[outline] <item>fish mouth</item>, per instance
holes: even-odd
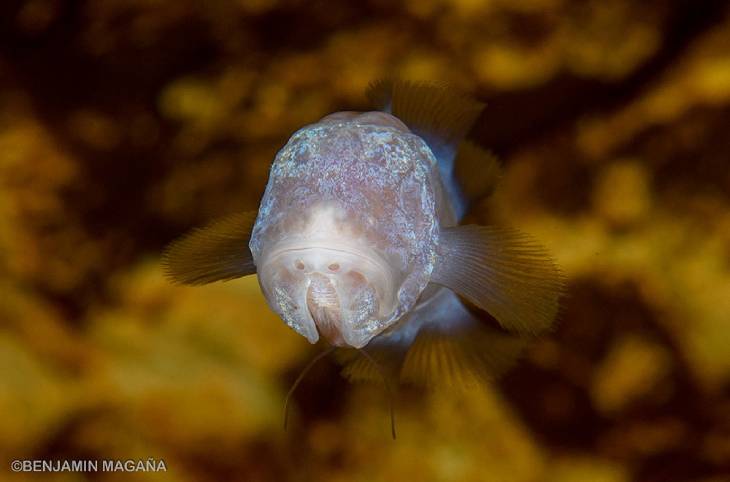
[[[385,258],[374,250],[347,243],[318,243],[308,242],[303,245],[301,241],[272,247],[262,258],[258,271],[259,281],[270,304],[290,326],[314,343],[321,336],[334,346],[362,346],[366,343],[365,336],[372,325],[391,313],[396,308],[398,275],[392,264],[387,263]]]
[[[393,263],[388,263],[386,259],[373,249],[344,244],[334,245],[330,243],[309,243],[305,246],[297,245],[293,246],[275,247],[265,258],[265,263],[282,265],[309,278],[323,275],[335,278],[353,272],[364,277],[375,286],[378,293],[382,309],[387,310],[395,307],[395,294],[398,276],[393,267]]]
[[[309,286],[306,295],[306,303],[308,311],[320,335],[324,336],[333,346],[344,346],[346,343],[342,334],[342,314],[340,303],[339,296],[334,286],[328,277],[320,274],[311,277]]]

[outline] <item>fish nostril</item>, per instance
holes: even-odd
[[[305,267],[304,263],[299,259],[297,259],[294,264],[297,269],[299,270],[303,270]]]
[[[339,264],[335,262],[336,263],[331,263],[328,267],[329,270],[335,272],[339,270],[340,269],[340,265]]]

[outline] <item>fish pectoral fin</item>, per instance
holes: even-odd
[[[559,300],[564,290],[564,278],[545,249],[530,237],[516,230],[489,226],[466,225],[443,229],[441,235],[441,256],[434,271],[431,281],[449,288],[494,317],[504,329],[521,333],[537,334],[550,328],[559,308]]]
[[[510,368],[519,357],[532,338],[524,335],[508,333],[492,327],[463,308],[457,315],[459,320],[445,320],[439,325],[422,327],[408,351],[401,370],[401,381],[435,388],[467,388],[479,383],[492,381]],[[457,327],[450,327],[456,322]]]
[[[398,346],[371,342],[368,346],[364,348],[373,360],[380,365],[380,369],[355,349],[347,348],[338,349],[334,358],[343,366],[341,373],[349,382],[375,382],[380,384],[385,383],[380,371],[391,380],[398,381],[398,375],[403,359],[405,352],[402,348]]]
[[[371,102],[377,107],[397,117],[417,134],[427,140],[437,137],[443,141],[456,143],[465,136],[485,106],[470,96],[450,87],[433,83],[396,80],[380,80],[371,83],[366,93]]]
[[[248,243],[257,215],[256,211],[228,215],[202,228],[196,228],[169,244],[163,252],[162,263],[164,274],[172,281],[179,284],[198,285],[233,279],[256,273],[256,270]]]
[[[466,140],[459,144],[454,165],[456,176],[467,199],[474,200],[485,198],[493,193],[501,177],[501,167],[495,155],[470,141]]]

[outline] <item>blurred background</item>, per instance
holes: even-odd
[[[724,1],[649,0],[429,0],[336,2],[291,0],[33,0],[0,6],[0,464],[0,480],[349,481],[730,481],[730,6]],[[495,197],[474,207],[471,217],[511,225],[533,234],[552,250],[569,279],[568,292],[556,331],[533,344],[512,371],[492,385],[455,394],[402,388],[396,402],[399,439],[391,442],[383,386],[347,384],[334,361],[325,361],[312,371],[293,400],[290,431],[282,431],[282,402],[289,385],[315,350],[267,309],[254,278],[197,288],[173,287],[162,278],[158,258],[164,245],[184,231],[220,215],[257,208],[273,156],[294,130],[334,111],[367,109],[364,87],[381,76],[446,81],[473,92],[489,104],[472,135],[500,156],[506,172]],[[167,473],[11,474],[9,459],[148,459],[165,459]]]

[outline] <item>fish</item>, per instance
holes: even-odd
[[[509,226],[461,224],[471,204],[494,193],[502,170],[495,156],[467,137],[485,105],[466,93],[440,83],[384,80],[371,83],[367,93],[375,109],[367,112],[345,111],[331,114],[296,131],[275,156],[258,211],[230,214],[171,243],[162,254],[165,275],[177,284],[198,285],[256,275],[267,304],[289,327],[313,344],[324,341],[337,350],[344,376],[353,381],[386,378],[430,386],[462,386],[493,379],[510,367],[528,342],[552,328],[564,291],[564,276],[546,249],[531,236]],[[356,356],[365,349],[367,357]]]

